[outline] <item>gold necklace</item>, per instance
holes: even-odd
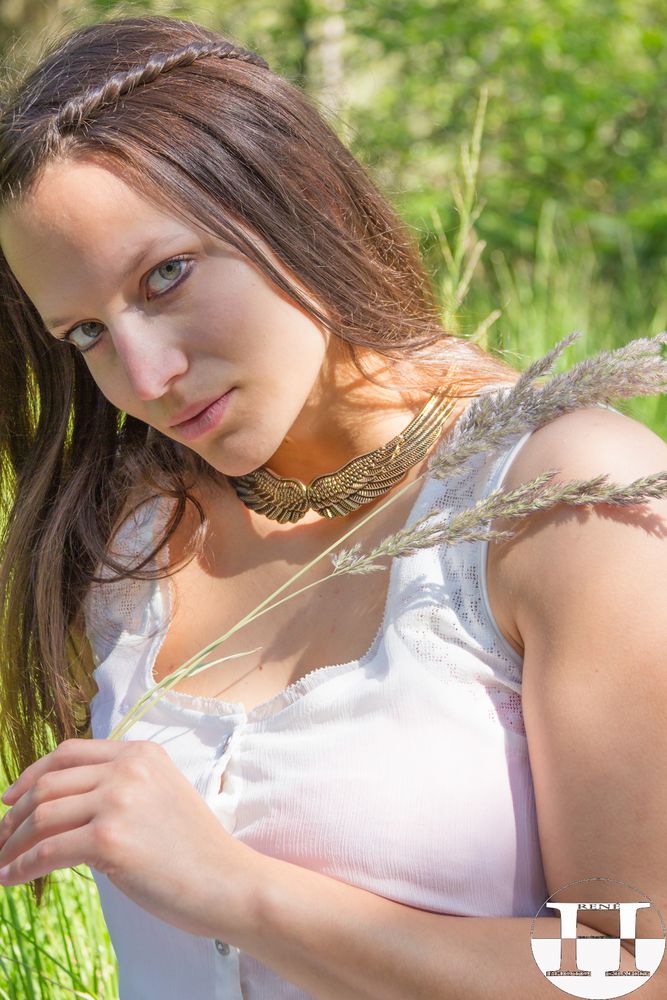
[[[228,478],[239,497],[247,507],[281,523],[299,521],[309,509],[329,518],[346,515],[387,492],[396,485],[409,469],[424,457],[439,435],[446,419],[455,407],[458,397],[444,396],[445,388],[440,386],[406,428],[383,446],[353,459],[332,473],[317,476],[307,485],[297,479],[281,476],[263,466],[245,475]]]

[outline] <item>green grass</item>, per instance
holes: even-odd
[[[548,200],[542,208],[531,257],[510,259],[502,252],[489,247],[476,235],[475,224],[485,208],[477,190],[486,97],[482,90],[470,140],[462,146],[458,174],[446,179],[458,221],[451,234],[447,233],[439,216],[433,213],[430,220],[438,243],[424,252],[439,289],[445,327],[503,355],[510,364],[522,370],[570,332],[580,330],[580,336],[555,363],[554,372],[560,372],[602,350],[618,348],[637,338],[654,336],[667,328],[667,261],[656,261],[650,270],[639,268],[632,232],[620,221],[612,234],[618,243],[620,264],[611,275],[602,265],[589,226],[569,224],[561,206]],[[615,408],[644,423],[667,442],[667,395],[615,400]]]
[[[618,238],[624,252],[622,267],[611,277],[602,272],[589,231],[586,227],[574,229],[562,220],[555,203],[546,203],[543,209],[532,259],[510,262],[501,252],[491,252],[488,263],[482,262],[480,279],[471,290],[469,305],[479,313],[491,301],[498,304],[503,313],[492,329],[495,339],[489,342],[509,351],[509,361],[518,358],[519,367],[524,368],[529,360],[542,356],[559,340],[574,329],[582,334],[558,361],[554,371],[563,371],[573,364],[602,350],[617,348],[636,338],[655,336],[667,327],[667,286],[660,268],[643,274],[639,271],[630,234],[619,230]],[[667,441],[667,394],[617,400],[615,407],[652,428],[659,435]]]
[[[0,888],[0,1000],[69,1000],[74,997],[90,1000],[117,1000],[118,991],[116,963],[94,884],[83,879],[70,869],[56,871],[45,901],[38,910],[26,887],[20,885]],[[85,865],[77,869],[90,878],[90,871]]]

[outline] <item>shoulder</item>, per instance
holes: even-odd
[[[503,617],[525,650],[525,632],[530,628],[554,628],[560,608],[574,598],[573,587],[581,593],[591,580],[599,581],[603,574],[623,569],[625,588],[637,587],[642,588],[641,558],[649,557],[660,565],[667,557],[667,496],[627,507],[599,504],[578,507],[562,504],[529,516],[521,525],[516,537],[507,542],[489,543],[489,573],[494,575],[493,591],[504,596]],[[598,407],[586,407],[561,415],[532,433],[515,457],[503,481],[503,490],[511,490],[550,469],[556,469],[555,481],[571,481],[606,474],[610,482],[627,483],[656,472],[667,470],[667,443],[644,424],[617,411]],[[518,522],[496,522],[493,527],[516,527]]]
[[[667,497],[625,507],[597,504],[577,508],[562,504],[529,517],[517,537],[506,543],[509,567],[500,571],[513,589],[512,611],[524,647],[522,706],[529,748],[545,876],[550,894],[571,881],[596,873],[637,885],[650,894],[660,909],[667,904],[667,879],[662,863],[667,825],[667,803],[648,782],[647,760],[662,760],[667,750],[667,676],[664,669],[667,628],[664,599],[667,582]],[[557,480],[587,479],[602,473],[620,485],[667,469],[667,444],[646,426],[615,411],[594,407],[567,413],[534,432],[519,451],[502,486],[512,488],[550,469],[558,469]],[[589,921],[595,929],[608,932],[602,917]]]
[[[646,475],[667,469],[667,443],[646,425],[617,411],[600,407],[586,407],[561,415],[533,432],[518,452],[511,465],[503,482],[504,489],[510,489],[528,481],[549,469],[556,469],[555,481],[569,481],[575,479],[588,479],[605,473],[611,482],[626,483]],[[667,498],[649,501],[649,507],[655,512],[667,510]],[[561,515],[573,511],[563,504],[554,509]],[[553,514],[545,512],[541,517],[544,524],[553,519]],[[612,509],[612,504],[602,508],[608,515]]]
[[[549,468],[560,467],[564,473],[558,479],[585,478],[604,472],[612,479],[616,476],[629,476],[633,478],[662,469],[667,458],[667,443],[643,423],[612,409],[594,406],[571,411],[555,418],[532,433],[515,457],[504,483],[516,485]]]

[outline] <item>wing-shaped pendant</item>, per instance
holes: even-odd
[[[334,473],[315,477],[306,489],[310,505],[322,516],[332,517],[346,514],[392,489],[405,475],[408,470],[424,457],[439,435],[445,418],[454,408],[457,399],[432,397],[406,429],[383,446],[371,452],[353,459]]]
[[[241,500],[250,508],[280,523],[299,521],[311,507],[319,514],[330,518],[347,514],[368,502],[386,493],[402,479],[408,470],[424,457],[439,435],[445,420],[456,404],[458,397],[442,396],[436,392],[407,427],[383,446],[353,459],[333,473],[317,476],[307,485],[296,479],[280,477],[264,467],[242,476],[230,478]]]
[[[295,522],[301,519],[309,508],[306,488],[301,481],[277,476],[267,469],[263,467],[248,474],[231,478],[238,495],[249,508],[264,514],[269,518],[284,523],[288,521]]]

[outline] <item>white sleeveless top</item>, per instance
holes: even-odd
[[[383,621],[368,651],[358,660],[318,668],[246,714],[241,704],[169,691],[123,738],[158,741],[231,834],[260,852],[308,868],[413,907],[450,914],[488,917],[534,916],[547,897],[539,845],[531,773],[521,705],[522,658],[503,638],[489,608],[485,577],[487,541],[429,548],[392,560]],[[106,876],[92,869],[119,968],[120,1000],[294,1000],[310,996],[261,962],[225,942],[191,935],[149,914],[120,892]],[[91,703],[93,737],[104,738],[153,681],[151,670],[164,636],[170,598],[169,581],[130,581],[91,587],[86,600],[87,631],[93,649],[98,690]],[[424,479],[406,524],[436,507],[448,518],[497,488],[530,432],[515,435],[503,449],[473,456],[460,477]],[[116,535],[112,551],[135,557],[165,521],[170,499],[147,501]],[[157,557],[165,565],[165,549]]]

